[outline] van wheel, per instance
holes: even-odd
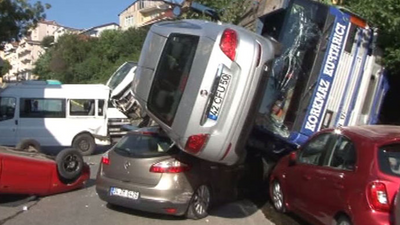
[[[16,149],[19,150],[28,152],[32,152],[36,153],[41,152],[41,147],[39,143],[36,140],[32,139],[23,139],[25,140],[21,140],[16,146]]]
[[[83,156],[87,156],[93,154],[94,150],[95,152],[96,145],[94,139],[90,134],[84,133],[82,134],[80,134],[74,138],[72,145],[72,147],[80,152]]]
[[[56,157],[56,161],[58,172],[61,178],[65,180],[73,180],[80,176],[82,172],[83,168],[83,162],[84,164],[83,158],[79,151],[76,150],[76,149],[69,148],[62,150]]]
[[[202,185],[197,188],[190,201],[188,209],[186,215],[187,218],[191,219],[196,220],[204,218],[208,216],[208,211],[210,206],[211,200],[211,193],[209,187],[206,185]]]

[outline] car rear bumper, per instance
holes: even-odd
[[[355,215],[353,215],[353,224],[365,224],[384,225],[389,225],[393,224],[391,221],[391,217],[389,213],[373,211],[371,209],[370,211],[359,213]]]
[[[99,173],[96,180],[96,191],[100,199],[109,203],[133,209],[150,212],[163,214],[176,215],[180,216],[185,214],[189,204],[193,191],[189,190],[185,190],[180,184],[170,186],[169,188],[165,188],[165,185],[158,185],[151,187],[124,182],[106,177]],[[110,196],[110,187],[116,187],[128,190],[139,192],[139,199],[135,200],[117,196]]]

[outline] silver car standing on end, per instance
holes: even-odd
[[[245,140],[250,130],[248,124],[253,122],[254,117],[249,113],[251,108],[256,107],[263,94],[256,90],[263,85],[272,61],[275,55],[275,42],[235,25],[223,24],[197,20],[182,20],[173,22],[161,22],[153,25],[148,33],[141,55],[132,88],[139,103],[147,112],[149,116],[159,124],[182,150],[203,159],[228,165],[232,165],[243,159]]]

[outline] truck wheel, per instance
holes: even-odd
[[[196,220],[204,218],[208,216],[208,211],[210,206],[211,200],[211,193],[209,187],[206,185],[202,185],[197,188],[190,201],[188,209],[186,215],[187,218],[191,219]]]
[[[83,156],[87,156],[93,154],[94,150],[95,152],[96,145],[94,139],[91,135],[87,133],[82,133],[84,134],[80,134],[74,138],[72,145],[72,147],[80,152]]]
[[[32,139],[23,139],[16,145],[16,149],[19,150],[29,152],[41,152],[41,147],[40,145],[36,140]]]

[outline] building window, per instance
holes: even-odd
[[[131,26],[135,25],[134,24],[134,18],[132,15],[130,16],[125,17],[125,25],[126,27]]]

